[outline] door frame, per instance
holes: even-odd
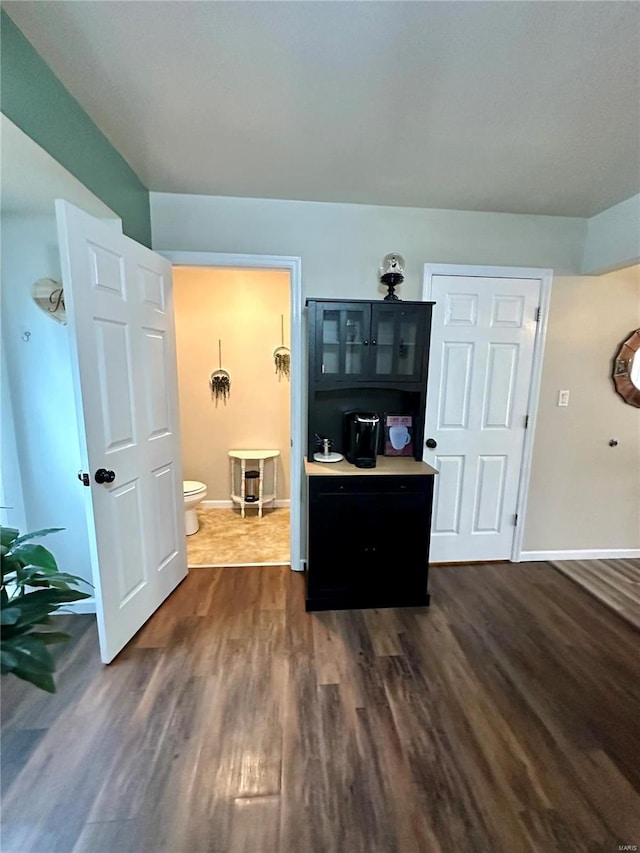
[[[536,279],[540,281],[540,299],[539,303],[540,315],[536,326],[531,377],[529,389],[527,410],[529,419],[525,433],[519,477],[516,510],[518,522],[514,527],[510,561],[516,563],[521,561],[535,434],[550,302],[553,273],[552,269],[520,267],[485,266],[425,263],[424,268],[422,301],[432,301],[433,283],[433,276],[454,276],[496,278]]]
[[[267,270],[287,270],[290,275],[290,324],[291,358],[290,379],[291,383],[290,398],[291,427],[290,488],[290,554],[291,570],[302,571],[301,507],[302,503],[302,462],[303,458],[302,439],[303,415],[302,362],[303,346],[302,323],[302,296],[301,257],[290,256],[204,252],[164,251],[154,248],[155,253],[163,256],[174,265],[201,267]]]

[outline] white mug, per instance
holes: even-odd
[[[389,428],[389,439],[394,450],[401,450],[410,442],[411,437],[406,426],[402,425],[394,425]]]

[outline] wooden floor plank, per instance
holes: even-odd
[[[551,560],[549,564],[577,583],[635,627],[640,629],[640,559],[607,559],[603,560]]]
[[[74,640],[57,649],[59,693],[51,697],[9,677],[2,679],[3,853],[381,853],[444,853],[463,848],[485,853],[612,850],[640,839],[640,634],[574,582],[544,563],[434,567],[431,574],[432,607],[304,613],[304,579],[286,567],[195,569],[110,666],[100,664],[93,616],[64,617]],[[609,578],[616,561],[609,561],[601,577]]]

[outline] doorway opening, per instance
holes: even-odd
[[[302,392],[301,386],[302,318],[300,259],[293,257],[181,252],[159,252],[173,264],[174,302],[179,381],[184,480],[199,482],[207,487],[207,495],[196,508],[199,530],[186,538],[190,566],[290,564],[293,570],[301,570]],[[262,511],[244,500],[244,518],[239,504],[241,467],[228,455],[237,451],[270,452],[268,458],[247,461],[243,471],[261,473]],[[216,393],[210,382],[212,374],[222,371],[228,377],[228,393]],[[280,355],[284,346],[290,353],[288,371],[283,371]],[[246,480],[246,492],[255,486]]]
[[[174,302],[183,477],[191,493],[185,495],[188,567],[251,566],[290,564],[290,454],[291,438],[290,361],[284,364],[283,353],[289,353],[290,307],[290,274],[288,270],[180,266],[173,266]]]

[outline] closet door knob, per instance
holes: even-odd
[[[115,472],[113,470],[109,470],[102,468],[96,470],[94,477],[95,481],[100,484],[106,484],[111,483],[115,480],[116,476]]]

